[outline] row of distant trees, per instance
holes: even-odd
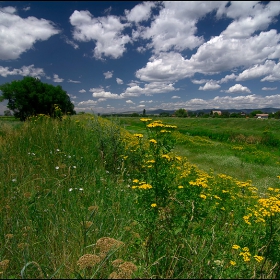
[[[251,112],[248,114],[246,114],[242,112],[237,112],[231,113],[228,111],[221,111],[221,116],[217,113],[212,111],[208,113],[202,111],[196,112],[188,111],[182,108],[178,110],[177,110],[172,114],[168,112],[163,112],[158,115],[161,117],[169,117],[173,116],[182,118],[191,117],[210,118],[208,117],[219,118],[244,118],[248,117],[253,118],[258,114],[261,114],[266,113],[259,110],[255,110]],[[134,117],[153,116],[148,114],[147,114],[145,109],[144,109],[142,114],[140,113],[123,114],[119,113],[113,114],[114,116],[121,117]],[[271,118],[280,119],[280,110],[274,113],[269,113],[269,118]],[[106,115],[106,114],[101,115],[104,116],[111,116],[111,114]]]
[[[225,110],[221,111],[221,115],[214,111],[209,112],[211,113],[206,113],[202,111],[198,112],[194,112],[190,111],[188,112],[184,109],[180,109],[176,111],[175,111],[174,115],[177,117],[203,117],[208,118],[206,117],[225,118],[243,118],[247,117],[254,118],[257,114],[261,114],[266,113],[259,110],[255,110],[249,113],[250,114],[246,114],[243,112],[237,112],[229,113],[231,112]],[[270,118],[275,118],[279,119],[280,117],[280,110],[274,113],[269,113],[268,116]],[[162,113],[161,116],[171,116],[167,113]]]
[[[185,112],[181,109],[176,111],[175,110],[174,116],[179,117],[198,117],[207,118],[211,117],[216,118],[244,118],[248,117],[253,118],[258,114],[261,114],[266,113],[259,110],[255,110],[251,112],[248,114],[246,114],[242,112],[235,112],[231,113],[227,111],[221,111],[221,116],[217,113],[213,113],[212,111],[208,113],[202,111],[196,112],[188,111],[190,112],[185,111]],[[274,118],[279,119],[280,117],[280,110],[274,113],[269,113],[268,116],[270,118]],[[173,116],[170,114],[165,112],[160,114],[161,117]]]

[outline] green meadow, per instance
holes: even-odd
[[[12,118],[0,118],[0,271],[0,277],[4,279],[32,278],[49,279],[69,278],[74,279],[187,278],[280,278],[280,225],[280,120],[197,118],[129,118],[104,118],[91,114],[85,114],[59,119],[53,119],[43,115],[31,118],[24,122],[19,122]]]
[[[279,182],[274,175],[279,173],[280,163],[280,123],[279,119],[262,119],[244,118],[240,119],[232,118],[183,118],[165,117],[161,119],[169,124],[177,125],[178,129],[175,133],[177,137],[176,145],[173,149],[178,153],[186,157],[191,161],[207,172],[213,170],[217,173],[225,173],[241,180],[252,180],[259,189],[266,188],[270,186],[276,187]],[[132,133],[144,132],[145,128],[137,118],[124,117],[119,119],[122,126]],[[156,117],[155,120],[160,119]]]

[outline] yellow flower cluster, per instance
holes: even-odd
[[[264,257],[256,255],[254,257],[257,262],[261,262],[264,258]]]
[[[236,185],[240,187],[251,187],[251,180],[246,181],[248,182],[244,182],[236,181]]]
[[[140,189],[150,189],[153,187],[149,184],[143,184],[138,187]]]
[[[250,257],[251,255],[249,251],[244,251],[246,252],[241,252],[240,251],[239,256],[243,256],[244,263],[245,262],[249,262],[250,261]]]
[[[203,178],[198,178],[194,181],[190,181],[189,184],[195,186],[200,186],[204,188],[207,188],[208,187],[207,182],[208,182],[207,178],[205,178],[201,177]]]
[[[223,179],[225,179],[232,180],[233,178],[233,177],[223,174],[218,174],[218,178],[219,177]]]
[[[258,200],[258,202],[261,206],[261,209],[260,207],[259,212],[262,212],[262,214],[265,218],[265,216],[270,216],[270,215],[274,216],[276,213],[280,213],[280,200],[276,197],[270,196],[272,197],[266,198],[262,198]]]
[[[240,251],[239,256],[242,256],[243,257],[243,261],[245,262],[249,262],[250,261],[251,253],[249,252],[249,248],[247,247],[243,247],[241,253]],[[256,255],[254,255],[254,257],[257,262],[261,262],[264,258],[264,257]],[[238,245],[234,244],[232,247],[232,249],[238,250],[242,248]],[[230,261],[231,264],[231,265],[235,265],[237,263],[233,261],[231,261]],[[233,264],[234,263],[235,263],[235,264]]]
[[[249,220],[252,215],[250,212],[248,215],[243,216],[243,218],[246,224],[247,223],[249,225],[251,225],[251,222]]]
[[[136,189],[137,188],[146,190],[147,189],[151,189],[152,187],[151,185],[146,183],[147,182],[141,182],[137,179],[135,179],[134,178],[133,183],[139,184],[138,186],[134,185],[133,184],[132,189]]]
[[[141,118],[140,121],[145,122],[151,121],[153,119],[147,118]]]
[[[171,125],[165,125],[166,128],[177,128],[177,126]]]
[[[154,122],[147,125],[148,128],[162,127],[165,127],[165,125],[159,122],[155,122],[157,121]]]
[[[170,156],[166,154],[164,154],[163,153],[162,158],[166,158],[169,162],[170,159]]]
[[[143,134],[134,134],[132,135],[139,138],[143,138]]]

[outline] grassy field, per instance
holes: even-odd
[[[186,156],[190,162],[194,163],[207,172],[213,171],[217,173],[224,173],[244,181],[251,180],[259,189],[266,188],[270,186],[276,187],[278,183],[276,176],[279,172],[280,166],[280,121],[275,119],[244,119],[198,118],[180,118],[166,117],[162,119],[167,123],[178,126],[176,134],[177,138],[177,144],[174,151],[183,156]],[[132,133],[141,133],[145,132],[145,128],[138,118],[123,117],[119,119],[120,124],[126,129]],[[156,120],[160,118],[153,118]]]
[[[24,123],[0,119],[0,276],[4,279],[33,278],[55,279],[66,278],[76,279],[179,278],[280,278],[279,232],[280,212],[279,129],[279,122],[273,120],[235,119],[189,119],[167,118],[162,119],[116,118],[106,119],[89,114],[58,119],[51,119],[45,116],[34,117]]]

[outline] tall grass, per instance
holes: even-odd
[[[176,150],[176,141],[184,145],[189,141],[184,136],[176,134],[176,126],[146,119],[142,120],[143,133],[130,134],[122,128],[117,120],[105,120],[94,115],[83,115],[54,120],[43,116],[32,118],[16,129],[1,125],[0,214],[0,274],[2,278],[196,278],[279,278],[279,236],[280,188],[270,186],[260,191],[249,181],[242,181],[226,174],[203,171]],[[275,179],[279,187],[279,175]],[[242,152],[237,149],[232,149],[235,153]]]
[[[84,120],[66,119],[62,121],[45,118],[39,118],[25,123],[21,129],[12,133],[6,127],[5,136],[1,148],[1,253],[1,258],[10,260],[9,269],[5,275],[20,277],[20,271],[24,268],[24,277],[35,277],[42,270],[44,277],[49,278],[53,275],[57,277],[74,277],[79,257],[87,252],[92,252],[93,246],[98,239],[105,236],[119,238],[123,235],[123,226],[130,222],[129,211],[123,211],[123,208],[130,208],[131,202],[125,194],[124,187],[119,187],[117,180],[117,162],[108,160],[108,154],[115,151],[111,149],[111,139],[107,139],[108,135],[113,137],[112,126],[105,121],[100,123],[95,120]],[[101,155],[100,147],[103,141],[107,141],[108,145]],[[33,265],[26,266],[32,261],[39,264],[40,269]],[[95,131],[100,131],[101,125],[104,134],[100,135]]]

